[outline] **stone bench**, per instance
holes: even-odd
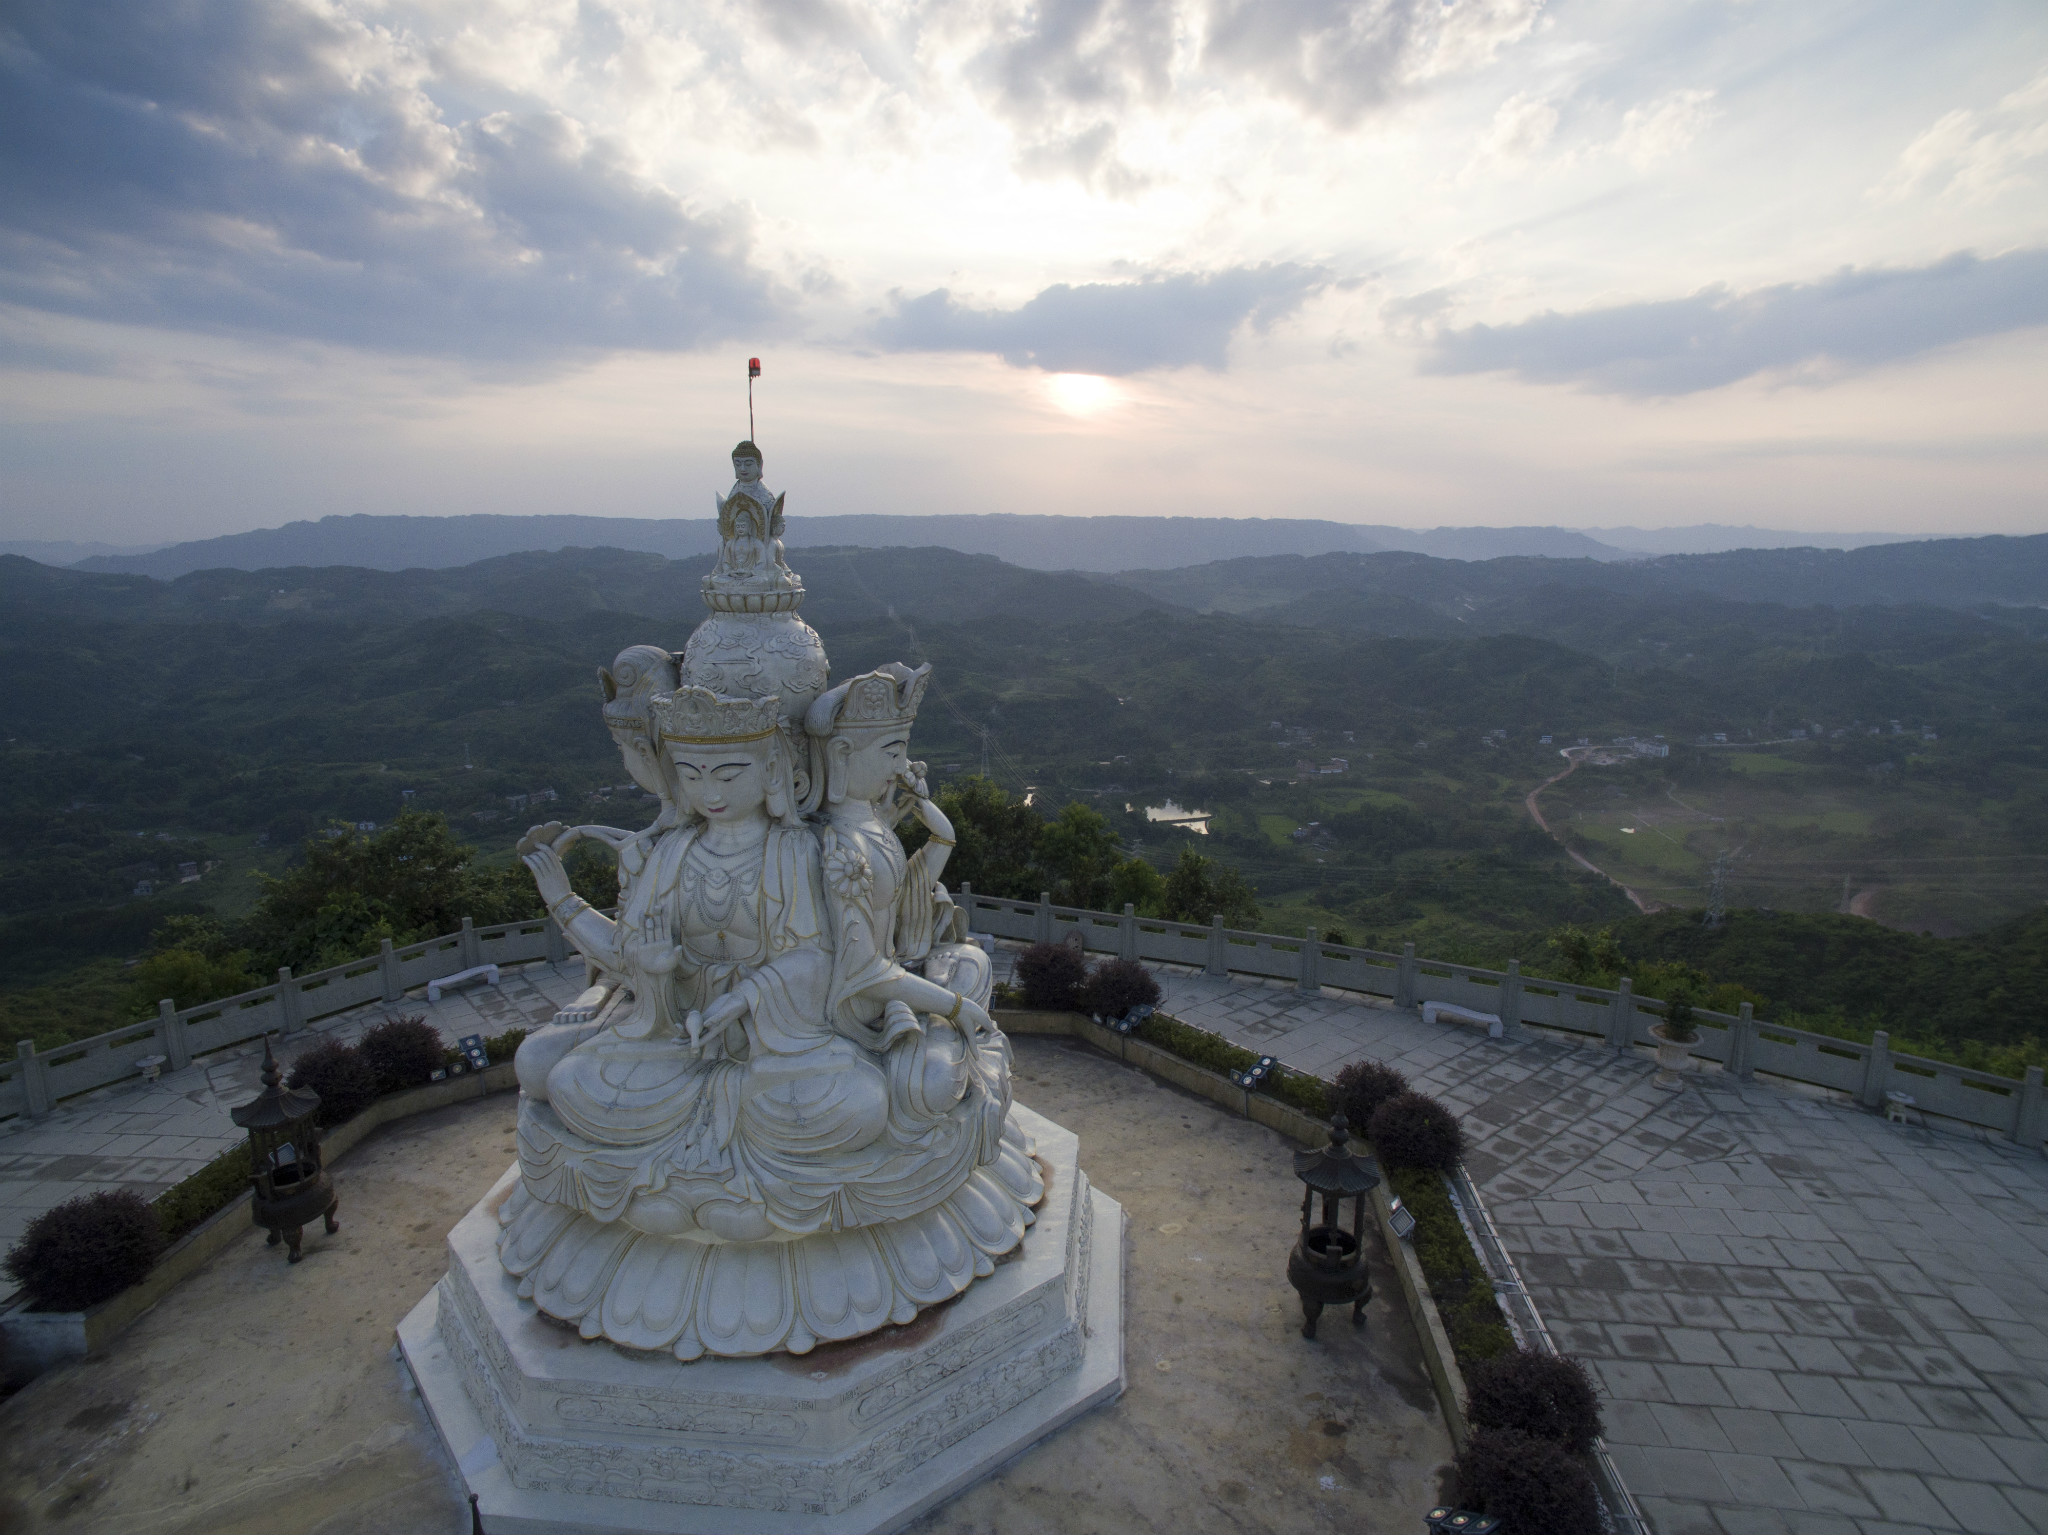
[[[430,1003],[438,1002],[443,991],[480,979],[490,986],[499,985],[499,966],[492,963],[472,967],[429,982],[427,988],[427,998]]]
[[[1504,1031],[1502,1020],[1498,1015],[1439,1001],[1429,1001],[1422,1004],[1421,1013],[1424,1022],[1431,1024],[1441,1021],[1485,1026],[1489,1038],[1502,1038]]]

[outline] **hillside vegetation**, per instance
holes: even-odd
[[[2030,916],[2048,895],[2048,626],[2036,609],[1787,605],[1677,595],[1651,567],[1583,564],[1598,580],[1530,586],[1530,561],[1458,562],[1383,555],[1096,579],[931,549],[809,551],[797,562],[840,677],[897,658],[936,666],[915,741],[941,789],[986,770],[992,788],[1048,822],[1076,804],[1096,815],[1127,874],[1104,898],[1160,900],[1132,864],[1164,882],[1191,848],[1243,878],[1268,929],[1320,928],[1359,942],[1473,962],[1538,961],[1561,927],[1632,933],[1637,907],[1533,824],[1522,799],[1560,769],[1560,744],[1661,735],[1671,755],[1582,769],[1547,794],[1560,836],[1628,884],[1654,877],[1656,900],[1697,908],[1723,852],[1726,905],[1826,916],[1850,893],[1891,923],[1971,940]],[[645,821],[652,808],[626,778],[596,712],[595,668],[637,640],[680,648],[697,619],[704,562],[613,550],[559,550],[440,570],[199,571],[170,582],[0,560],[1,920],[15,990],[74,979],[61,1011],[73,1033],[169,915],[207,915],[232,932],[329,823],[390,825],[406,810],[443,815],[485,871],[509,868],[512,839],[538,819]],[[2034,993],[1990,985],[1920,1027],[1999,1043],[2045,1033]],[[1863,993],[1807,995],[1755,978],[1739,981],[1786,1007],[1857,1022],[1879,1015]],[[1147,819],[1168,805],[1205,815],[1206,837]],[[1065,877],[1025,858],[1005,894]],[[2017,962],[2009,944],[1977,956],[1993,972]],[[1847,917],[1875,945],[1909,940]],[[1220,600],[1257,589],[1285,601]]]

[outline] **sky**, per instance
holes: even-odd
[[[651,518],[705,513],[747,422],[746,358],[761,357],[755,433],[792,511],[1304,516],[1403,525],[1669,526],[1713,522],[1832,531],[2040,533],[2048,516],[2048,5],[1911,0],[703,0],[154,0],[8,0],[0,9],[0,538],[162,543],[337,513],[575,512]]]

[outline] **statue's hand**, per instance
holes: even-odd
[[[920,801],[930,799],[927,784],[927,763],[920,761],[913,761],[897,773],[898,781],[913,798]]]
[[[571,883],[560,858],[552,846],[542,843],[522,852],[521,860],[531,871],[544,902],[551,908],[560,900],[572,893]]]
[[[996,1027],[990,1015],[974,1000],[963,996],[954,1022],[962,1034],[970,1036],[994,1032]]]
[[[566,830],[560,821],[553,821],[540,826],[530,827],[516,845],[515,853],[523,859],[529,854],[544,847],[559,853],[562,849],[558,845]]]

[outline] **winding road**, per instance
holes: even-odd
[[[1535,823],[1561,847],[1576,864],[1615,885],[1643,913],[1648,914],[1664,909],[1664,903],[1648,899],[1589,860],[1568,845],[1560,834],[1549,825],[1539,806],[1539,797],[1544,791],[1572,774],[1580,764],[1579,753],[1590,752],[1599,748],[1560,748],[1568,765],[1564,770],[1532,789],[1525,799],[1525,806]]]

